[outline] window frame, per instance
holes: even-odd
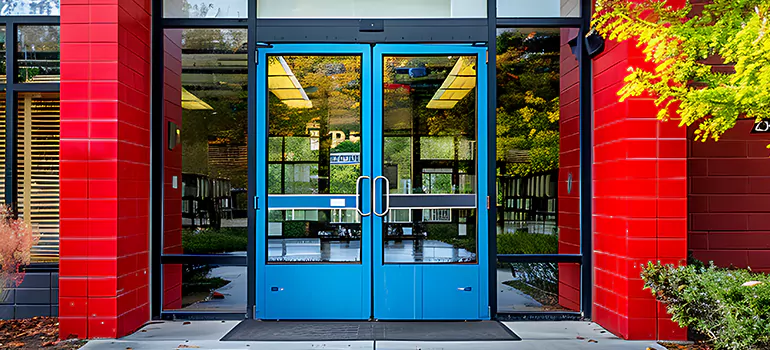
[[[497,17],[496,0],[487,0],[487,18],[424,19],[257,19],[257,0],[248,0],[246,18],[166,18],[162,15],[152,16],[152,91],[163,91],[164,51],[164,29],[215,28],[246,28],[248,57],[248,148],[252,154],[256,148],[256,120],[256,52],[259,47],[270,47],[262,42],[313,43],[321,42],[356,43],[381,43],[388,42],[411,43],[429,42],[442,43],[470,43],[487,47],[494,53],[498,28],[579,28],[578,39],[590,31],[591,0],[580,0],[580,17],[529,17],[523,18]],[[246,257],[177,255],[163,255],[163,208],[164,202],[163,179],[164,134],[163,97],[153,93],[151,104],[152,122],[151,153],[151,267],[151,314],[154,318],[197,317],[236,317],[254,318],[256,302],[256,225],[255,208],[249,208],[247,225],[249,246]],[[201,262],[200,258],[212,263],[242,266],[247,265],[247,315],[194,312],[167,312],[162,310],[163,280],[161,272],[163,263]],[[592,182],[580,180],[580,254],[497,255],[495,230],[490,230],[489,252],[496,257],[489,259],[489,286],[496,284],[496,264],[498,260],[506,262],[561,262],[581,264],[581,312],[546,312],[511,314],[497,314],[497,288],[489,288],[489,304],[491,317],[500,319],[535,318],[539,317],[576,319],[581,317],[590,318],[592,306],[592,240],[591,204]],[[580,179],[592,179],[591,163],[592,159],[591,62],[581,40],[577,40],[580,84]],[[487,131],[496,128],[496,69],[488,69],[488,104]],[[257,176],[256,157],[250,156],[247,163],[249,180]],[[487,179],[488,193],[495,193],[496,174],[491,170]],[[496,207],[492,206],[488,209],[489,227],[496,227]],[[163,14],[163,0],[152,1],[152,13]],[[487,141],[490,149],[496,149],[496,134],[490,131]],[[485,165],[495,170],[495,152],[491,152]],[[256,188],[249,186],[246,198],[256,198]],[[496,67],[495,54],[487,56],[489,66]],[[369,26],[382,27],[382,30],[368,31]],[[483,166],[485,160],[479,159],[479,165]]]
[[[11,16],[0,16],[0,25],[5,27],[5,46],[6,82],[0,85],[0,91],[5,92],[5,116],[6,120],[5,131],[5,158],[3,175],[5,180],[4,189],[3,203],[9,207],[14,215],[18,216],[19,162],[18,142],[19,132],[18,124],[19,118],[18,101],[19,93],[60,93],[60,83],[56,82],[34,83],[20,83],[17,78],[18,64],[17,46],[19,42],[18,30],[20,26],[56,26],[60,28],[60,19],[58,15],[53,16],[35,15],[15,15]],[[58,258],[56,262],[34,262],[24,269],[30,271],[58,271]]]

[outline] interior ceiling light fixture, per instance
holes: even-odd
[[[426,106],[430,109],[451,109],[469,93],[476,85],[476,78],[475,61],[472,57],[462,56],[461,55],[447,77]]]
[[[182,88],[182,93],[181,100],[182,108],[186,110],[214,110],[211,106],[194,95],[184,88]]]
[[[290,108],[313,108],[312,103],[296,77],[293,73],[285,60],[281,55],[269,60],[268,71],[268,89],[282,102]]]

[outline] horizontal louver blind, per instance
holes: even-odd
[[[59,251],[59,156],[60,122],[59,97],[57,93],[19,94],[18,115],[19,192],[18,196],[20,216],[29,222],[42,235],[39,244],[33,248],[32,260],[38,262],[47,262],[58,261]]]

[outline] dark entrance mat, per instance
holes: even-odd
[[[430,322],[424,321],[402,322],[374,322],[354,321],[350,322],[328,321],[266,321],[244,320],[223,337],[221,341],[345,341],[368,340],[409,341],[510,341],[521,340],[518,336],[500,322],[494,321],[450,322]]]

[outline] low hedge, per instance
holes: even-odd
[[[513,233],[502,233],[497,235],[497,254],[558,254],[558,235],[554,234],[550,234],[530,233],[526,231],[517,231]]]
[[[641,270],[646,289],[650,289],[658,300],[665,304],[674,321],[683,327],[688,327],[716,349],[770,349],[770,277],[746,270],[720,268],[713,265],[694,264],[678,267],[651,262]]]
[[[186,229],[182,231],[182,240],[183,250],[185,254],[211,254],[232,252],[239,251],[246,251],[248,244],[248,232],[246,228],[222,228],[218,230],[207,228],[195,231]]]

